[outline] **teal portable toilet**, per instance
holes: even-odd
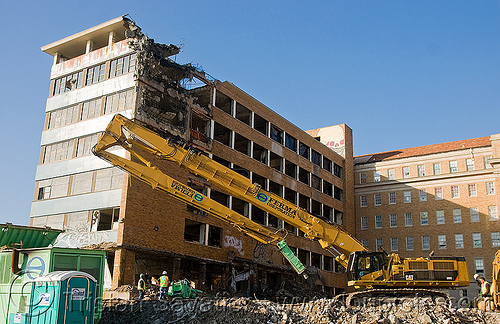
[[[91,275],[87,273],[78,271],[56,271],[37,278],[33,281],[29,308],[28,323],[33,324],[51,323],[55,324],[72,323],[94,323],[95,300],[97,293],[97,283],[95,278]]]

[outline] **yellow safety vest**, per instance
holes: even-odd
[[[164,275],[165,276],[161,276],[159,280],[160,280],[160,287],[168,287],[169,280],[168,276]]]
[[[138,284],[138,290],[144,290],[145,288],[145,280],[143,279],[139,279]]]
[[[481,295],[484,296],[489,296],[490,294],[490,284],[486,281],[484,281],[481,285]]]

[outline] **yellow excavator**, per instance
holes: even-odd
[[[493,301],[494,304],[497,309],[500,309],[500,250],[498,250],[495,255],[495,257],[493,263],[493,273],[492,278],[491,293]]]
[[[474,302],[475,305],[479,310],[486,311],[500,310],[500,249],[495,254],[494,260],[492,266],[492,281],[490,289],[491,298],[483,298],[485,297],[476,298]],[[478,275],[484,279],[483,275],[477,274],[474,276],[476,279],[476,275]]]
[[[93,149],[95,155],[126,171],[144,182],[216,217],[232,224],[241,231],[262,243],[276,245],[298,273],[304,273],[305,268],[287,245],[285,239],[287,233],[285,229],[275,231],[256,223],[172,178],[155,166],[153,162],[158,159],[171,161],[192,173],[207,179],[210,183],[296,227],[303,232],[305,237],[318,242],[322,248],[336,256],[336,261],[345,267],[349,285],[360,290],[349,297],[361,297],[386,294],[395,295],[415,294],[437,296],[446,295],[433,289],[469,286],[469,279],[465,257],[435,257],[403,258],[394,253],[389,254],[384,251],[369,251],[355,238],[340,227],[319,218],[279,196],[263,190],[259,184],[254,184],[247,178],[233,170],[222,165],[196,150],[164,138],[146,127],[121,115],[116,114]],[[124,148],[132,155],[129,159],[113,154],[110,149],[117,146]]]

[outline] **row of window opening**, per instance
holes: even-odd
[[[289,134],[285,132],[278,127],[227,96],[220,91],[216,91],[216,98],[215,103],[218,108],[237,119],[265,135],[308,160],[340,178],[343,178],[343,170],[341,166],[335,163],[330,160],[318,152]],[[229,135],[230,130],[221,125],[216,124],[213,138],[226,145],[230,146],[231,139]],[[245,140],[241,135],[237,134],[235,136],[241,138],[243,143],[242,153],[249,155],[249,148],[244,146]]]
[[[137,63],[137,55],[134,53],[121,57],[81,70],[75,72],[55,79],[54,84],[53,95],[57,95],[69,91],[77,89],[100,82],[113,77],[119,76],[123,74],[135,71]]]
[[[481,237],[481,233],[472,233],[472,242],[473,248],[483,248],[483,243]],[[465,246],[464,241],[464,235],[460,233],[461,234],[454,234],[455,249],[464,249]],[[491,246],[496,248],[500,246],[500,232],[496,231],[490,233],[491,242]],[[437,236],[438,249],[447,249],[447,239],[446,234],[442,234]],[[425,235],[426,236],[421,236],[421,249],[425,251],[431,249],[431,242],[429,236]],[[414,237],[412,236],[405,237],[406,247],[406,251],[415,251],[415,246]],[[390,238],[390,245],[391,251],[395,252],[399,250],[399,240],[397,237]],[[383,247],[383,238],[376,238],[376,249]],[[369,240],[363,238],[362,243],[365,247],[370,248],[369,244]]]
[[[450,198],[460,198],[460,189],[459,185],[451,185],[450,188]],[[494,182],[485,182],[485,191],[486,195],[495,195],[495,187]],[[477,197],[477,184],[467,184],[468,192],[468,197]],[[435,200],[443,200],[443,187],[437,187],[433,189],[435,190],[434,195]],[[412,203],[412,191],[408,190],[409,191],[403,191],[403,199],[404,203]],[[382,194],[376,193],[373,198],[374,206],[382,206]],[[419,201],[423,202],[427,201],[427,189],[419,189]],[[388,204],[396,204],[396,192],[388,192]],[[368,207],[368,200],[366,195],[360,195],[360,207]]]
[[[470,222],[473,223],[480,221],[479,207],[470,207]],[[497,221],[498,219],[497,205],[488,206],[488,215],[490,221]],[[462,209],[453,209],[452,213],[453,223],[462,223]],[[435,224],[438,225],[445,224],[445,210],[436,210],[436,220]],[[410,227],[414,225],[413,213],[404,213],[404,227]],[[420,225],[424,226],[429,225],[429,215],[427,211],[420,212]],[[393,228],[398,226],[398,214],[389,214],[389,227]],[[360,221],[360,227],[363,231],[369,229],[369,218],[366,216],[361,216]],[[383,228],[383,219],[382,215],[376,215],[374,219],[374,228],[379,229]]]
[[[455,173],[459,171],[458,166],[458,162],[455,160],[449,162],[449,173]],[[466,159],[466,171],[475,171],[475,159]],[[433,175],[438,175],[442,174],[441,162],[433,163]],[[387,169],[387,180],[396,180],[396,169]],[[422,177],[426,176],[425,165],[417,165],[417,176]],[[405,179],[411,177],[409,165],[404,167],[402,167],[402,178]],[[373,171],[373,182],[380,182],[382,179],[383,181],[381,171]],[[490,161],[492,157],[490,156],[484,156],[483,159],[485,169],[489,169],[492,168]],[[359,177],[360,175],[359,182],[362,184],[367,183],[367,172],[360,172]]]

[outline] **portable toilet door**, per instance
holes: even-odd
[[[94,319],[96,292],[96,280],[88,273],[76,271],[57,271],[49,273],[45,276],[37,278],[34,282],[31,296],[30,315],[30,324],[47,323],[61,324],[66,323],[84,323],[89,324],[93,323]]]
[[[76,323],[74,324],[85,323],[89,324],[93,323],[94,317],[96,293],[96,280],[89,274],[82,272],[79,274],[74,274],[70,277],[64,283],[66,287],[65,313],[65,319],[63,323]]]

